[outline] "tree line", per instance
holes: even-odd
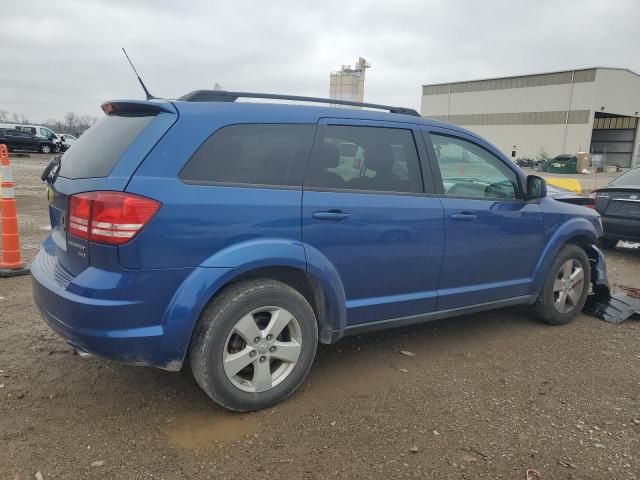
[[[28,124],[37,124],[46,126],[56,133],[64,133],[71,134],[76,136],[80,135],[97,121],[96,117],[85,115],[80,116],[73,112],[66,113],[63,119],[49,119],[42,123],[31,122],[29,118],[22,113],[9,112],[0,108],[0,123],[14,123],[23,125]]]

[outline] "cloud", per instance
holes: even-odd
[[[0,37],[4,64],[0,72],[0,109],[22,112],[35,121],[61,117],[68,111],[99,116],[99,106],[104,100],[116,98],[142,98],[141,90],[119,48],[125,46],[152,93],[172,99],[192,90],[212,87],[216,81],[228,89],[328,96],[329,73],[362,55],[374,65],[367,73],[365,100],[419,108],[421,84],[600,65],[640,69],[635,49],[640,3],[634,0],[618,1],[614,7],[600,1],[476,1],[472,0],[379,2],[354,0],[286,1],[136,1],[112,0],[55,1],[32,0],[15,9],[4,9]]]

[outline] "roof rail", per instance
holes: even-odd
[[[239,92],[235,92],[216,90],[195,90],[179,98],[180,101],[197,102],[233,102],[240,98],[251,98],[268,99],[285,100],[342,105],[370,108],[373,109],[386,110],[392,113],[402,114],[416,116],[421,116],[416,110],[408,108],[343,100],[314,97],[261,93]]]

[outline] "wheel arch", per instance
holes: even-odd
[[[594,225],[586,219],[581,217],[572,217],[559,226],[547,241],[542,251],[535,269],[532,283],[533,289],[532,294],[538,294],[542,287],[555,258],[562,247],[567,244],[574,244],[585,250],[589,258],[593,259],[597,257],[597,252],[593,250],[593,246],[596,242],[598,238],[598,234]]]
[[[275,239],[267,240],[251,241],[230,247],[224,252],[218,252],[191,273],[176,292],[165,313],[163,323],[168,349],[176,350],[176,356],[184,359],[186,355],[198,322],[206,306],[227,287],[247,279],[268,278],[280,281],[299,291],[307,300],[313,308],[318,323],[319,341],[326,344],[333,343],[341,337],[346,325],[346,301],[341,281],[335,269],[326,259],[322,260],[313,254],[308,262],[304,247],[299,243]]]
[[[566,242],[568,244],[573,244],[583,249],[588,253],[593,244],[595,240],[590,236],[583,234],[578,234],[569,238]]]
[[[316,276],[303,269],[295,267],[282,265],[272,265],[248,270],[234,277],[212,296],[209,302],[225,288],[234,284],[247,280],[261,278],[267,278],[279,281],[293,288],[302,294],[312,307],[318,324],[319,336],[319,342],[327,344],[337,341],[335,332],[341,330],[340,326],[334,323],[335,316],[338,305],[331,301],[331,294],[326,293],[326,288]]]

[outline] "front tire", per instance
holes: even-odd
[[[228,287],[206,307],[197,325],[189,352],[191,368],[197,382],[213,401],[223,407],[238,412],[253,411],[269,407],[286,399],[300,386],[309,371],[316,353],[318,334],[316,319],[312,308],[304,297],[298,291],[283,283],[269,279],[257,279],[242,282]]]
[[[584,306],[589,289],[590,279],[590,265],[589,260],[584,250],[576,245],[568,244],[562,247],[555,259],[535,304],[536,313],[541,320],[552,325],[564,325],[572,322]]]
[[[44,154],[48,154],[52,152],[51,146],[47,144],[43,144],[40,148],[40,152]]]

